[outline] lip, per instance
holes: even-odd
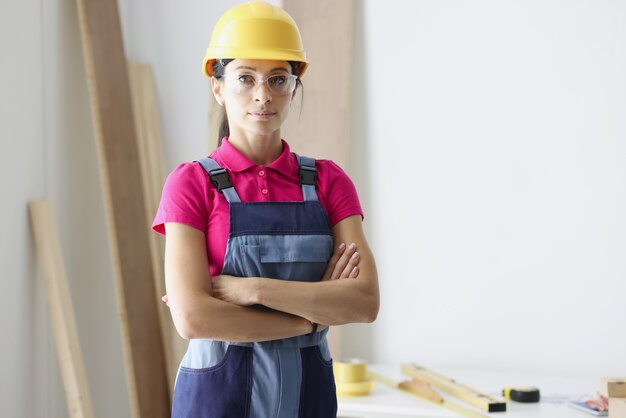
[[[277,114],[275,112],[263,111],[258,111],[256,112],[248,112],[249,115],[257,119],[266,120],[271,118]]]

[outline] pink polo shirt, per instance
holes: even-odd
[[[230,225],[229,205],[225,198],[217,189],[200,164],[193,162],[182,162],[168,175],[163,188],[160,204],[152,226],[152,230],[165,235],[164,222],[176,222],[185,224],[200,230],[206,234],[207,253],[211,276],[221,274],[223,266]],[[224,138],[221,146],[209,155],[223,167],[227,169],[235,188],[242,202],[280,201],[303,201],[302,189],[299,183],[299,172],[296,158],[290,151],[289,145],[283,140],[283,152],[277,159],[267,166],[257,165],[236,149]],[[328,214],[332,226],[349,216],[359,214],[363,219],[363,213],[354,184],[342,169],[331,160],[315,160],[318,173],[317,188],[318,199]]]

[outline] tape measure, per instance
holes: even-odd
[[[540,398],[540,392],[538,388],[534,387],[507,387],[503,389],[502,393],[505,399],[523,403],[534,403],[539,402]]]
[[[364,396],[369,394],[374,385],[373,381],[367,377],[367,365],[363,360],[357,359],[346,359],[333,362],[333,369],[335,377],[335,382],[338,396]]]

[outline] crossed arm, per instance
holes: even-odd
[[[259,277],[243,280],[229,276],[211,277],[207,265],[205,237],[202,232],[188,226],[176,223],[166,223],[165,271],[167,299],[175,326],[183,338],[206,338],[229,341],[263,341],[306,334],[311,331],[311,322],[329,325],[336,325],[354,322],[372,322],[377,317],[379,302],[378,282],[374,259],[363,232],[360,216],[354,215],[341,221],[332,229],[335,243],[355,243],[343,249],[337,246],[323,280],[315,283],[285,281]],[[261,304],[272,309],[259,309],[248,305]]]

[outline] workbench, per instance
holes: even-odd
[[[600,378],[587,378],[499,371],[483,371],[464,369],[438,368],[436,371],[459,382],[491,395],[500,396],[503,388],[509,386],[534,386],[540,388],[542,400],[538,403],[526,404],[508,401],[506,412],[482,413],[486,416],[505,418],[591,418],[592,415],[577,410],[567,405],[569,400],[581,400],[584,396],[597,392],[600,387]],[[338,397],[338,418],[458,418],[463,416],[375,381],[374,389],[368,396],[358,397]],[[399,364],[395,366],[385,365],[368,365],[369,370],[398,381],[410,378],[402,374]],[[476,407],[438,391],[446,399],[479,412]]]

